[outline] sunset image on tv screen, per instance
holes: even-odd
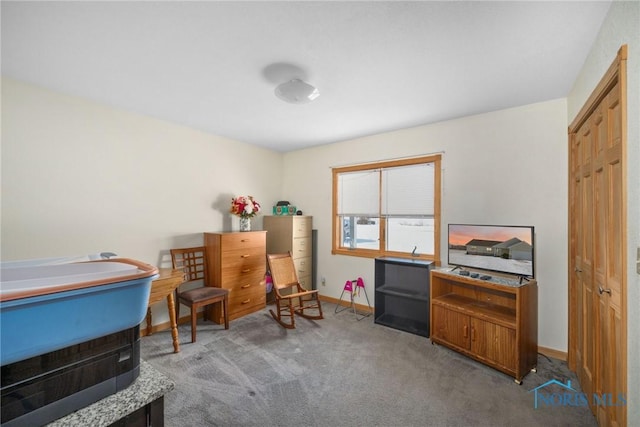
[[[523,277],[534,277],[534,248],[533,241],[534,231],[532,226],[506,226],[462,224],[450,224],[448,236],[448,262],[452,266],[475,268],[517,275]]]

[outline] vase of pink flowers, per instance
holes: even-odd
[[[239,216],[240,220],[240,231],[251,231],[251,218],[259,213],[261,209],[260,204],[251,196],[236,196],[238,197],[232,198],[230,212],[235,215]]]

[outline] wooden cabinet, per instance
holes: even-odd
[[[434,342],[433,336],[438,340],[443,340],[452,345],[460,348],[469,349],[469,317],[456,311],[448,310],[436,304],[432,308],[432,317],[433,317],[431,337]]]
[[[537,282],[533,280],[522,284],[515,280],[495,279],[487,281],[458,275],[454,272],[433,270],[431,274],[431,324],[430,335],[431,341],[448,347],[514,377],[517,383],[521,383],[523,377],[537,365]]]
[[[262,309],[266,306],[266,289],[263,281],[266,270],[266,231],[256,231],[253,232],[204,233],[204,242],[207,249],[207,266],[209,274],[209,281],[208,286],[220,287],[229,290],[229,319],[232,320]],[[215,304],[213,311],[214,321],[218,323],[223,323],[221,304]]]
[[[305,289],[311,290],[313,281],[312,254],[312,216],[299,216],[266,216],[262,219],[264,228],[267,232],[267,253],[284,253],[291,251],[294,263],[300,283]]]
[[[423,336],[429,337],[429,287],[430,277],[429,272],[433,264],[431,261],[427,261],[415,259],[406,259],[390,257],[375,258],[375,323]]]

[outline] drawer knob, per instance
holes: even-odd
[[[248,299],[246,300],[241,302],[241,304],[246,304],[250,302],[250,299]]]
[[[244,269],[243,268],[242,273],[247,273],[251,271],[251,269]]]
[[[240,287],[243,289],[245,289],[250,287],[252,285],[250,284],[246,284]]]
[[[241,258],[247,258],[251,255],[247,254],[243,254],[245,255],[241,255]]]
[[[241,242],[249,242],[249,239],[241,239]]]

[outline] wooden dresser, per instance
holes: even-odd
[[[251,232],[204,233],[204,241],[207,251],[207,266],[209,274],[209,281],[208,286],[220,287],[229,290],[229,320],[236,319],[250,313],[263,309],[266,305],[266,291],[264,280],[266,269],[266,231],[253,231]],[[223,322],[220,304],[216,304],[213,312],[214,320],[217,324]]]
[[[313,273],[312,268],[312,216],[264,216],[263,221],[264,229],[268,231],[267,236],[267,253],[284,253],[291,251],[300,284],[307,290],[311,290]]]

